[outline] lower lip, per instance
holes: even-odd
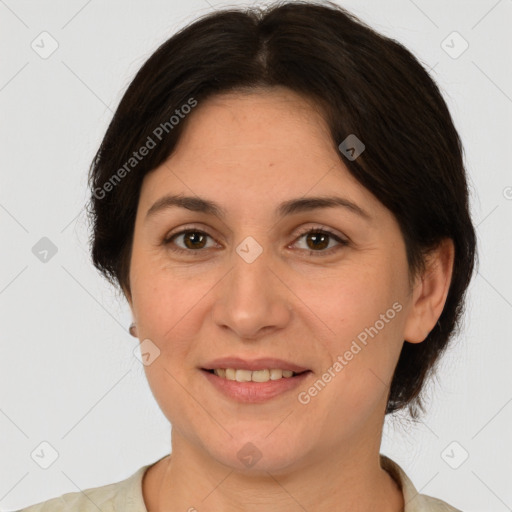
[[[205,370],[201,370],[202,372],[213,386],[226,396],[239,402],[254,403],[263,402],[300,386],[311,373],[311,371],[304,372],[294,377],[284,378],[276,380],[270,380],[264,383],[252,382],[241,382],[229,380],[218,376]]]

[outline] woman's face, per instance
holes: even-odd
[[[270,92],[218,96],[195,107],[174,155],[144,179],[137,213],[130,271],[131,305],[146,362],[145,373],[159,406],[188,448],[238,470],[253,467],[274,472],[332,458],[334,452],[347,453],[380,447],[380,435],[389,386],[404,339],[418,335],[410,307],[413,296],[409,294],[405,245],[396,221],[390,212],[349,174],[331,140],[324,121],[304,99],[285,89],[277,88]],[[310,370],[300,377],[285,377],[265,383],[234,383],[204,370],[219,367],[240,368],[244,363],[211,363],[217,359],[237,357],[249,363],[261,358],[276,358],[284,361],[255,364],[261,370],[293,365]],[[149,209],[166,195],[180,195],[215,203],[223,215],[171,205],[147,215]],[[351,208],[340,206],[310,208],[306,200],[326,196],[342,198],[365,210],[367,218]],[[264,371],[257,374],[238,372],[238,377],[268,378]],[[300,200],[299,206],[281,210],[281,205]],[[317,230],[333,232],[327,236]]]

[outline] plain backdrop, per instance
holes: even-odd
[[[252,5],[248,2],[180,1],[67,0],[55,1],[0,0],[0,142],[0,222],[1,228],[0,277],[0,511],[10,511],[66,493],[108,484],[127,478],[141,466],[152,463],[170,451],[170,427],[151,394],[141,363],[134,354],[139,342],[126,331],[131,321],[129,308],[91,265],[84,205],[88,197],[86,178],[88,167],[124,91],[141,65],[164,40],[200,15],[226,5]],[[405,44],[431,73],[441,89],[463,142],[471,189],[472,215],[477,228],[480,264],[469,289],[463,329],[442,361],[437,380],[429,384],[429,411],[416,426],[400,415],[386,420],[382,451],[403,466],[419,491],[440,498],[467,512],[512,510],[512,275],[512,179],[511,162],[512,80],[510,62],[512,14],[512,0],[393,0],[338,0],[344,6],[380,32]],[[43,452],[56,460],[45,470],[36,455]],[[49,250],[43,262],[39,249],[43,246]]]

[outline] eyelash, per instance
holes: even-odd
[[[315,257],[329,255],[345,246],[349,245],[348,241],[341,238],[334,233],[323,227],[318,227],[310,228],[299,233],[296,239],[297,241],[305,235],[312,233],[317,234],[325,234],[332,238],[340,244],[327,250],[316,250],[318,251],[309,250],[309,255]],[[169,250],[178,253],[194,254],[194,256],[198,256],[206,249],[199,249],[195,250],[172,247],[171,246],[172,241],[179,236],[190,233],[198,233],[212,238],[209,234],[201,230],[192,228],[189,228],[173,234],[165,238],[162,243],[163,245],[168,246]]]

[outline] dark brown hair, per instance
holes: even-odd
[[[365,151],[353,161],[338,153],[350,173],[395,215],[405,241],[410,280],[425,270],[425,256],[447,236],[454,241],[455,257],[452,279],[445,306],[438,323],[423,342],[415,344],[405,342],[392,380],[386,414],[407,407],[413,419],[424,408],[420,394],[426,378],[431,375],[449,340],[460,328],[466,290],[471,279],[476,256],[476,236],[469,212],[468,193],[462,145],[446,104],[437,86],[416,58],[399,43],[378,33],[336,4],[292,1],[261,7],[219,10],[200,18],[164,42],[141,67],[121,100],[90,168],[89,181],[92,194],[87,207],[92,225],[91,252],[94,265],[113,284],[130,297],[129,271],[135,218],[142,181],[147,174],[165,161],[173,151],[190,116],[184,106],[191,103],[191,98],[199,104],[207,98],[219,93],[284,86],[313,101],[328,124],[335,148],[352,133],[365,144]],[[144,146],[152,146],[142,159],[133,160],[133,152]]]

